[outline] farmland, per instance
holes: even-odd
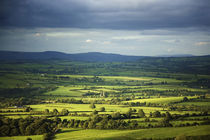
[[[172,64],[180,64],[183,62],[177,58],[167,58],[152,61],[150,58],[137,62],[78,62],[62,60],[7,62],[1,62],[0,73],[0,99],[1,135],[0,139],[26,139],[29,137],[35,140],[42,139],[45,137],[49,137],[60,140],[69,139],[157,139],[166,139],[178,137],[200,138],[202,139],[209,138],[210,110],[210,86],[209,88],[210,77],[208,67],[209,57],[203,58],[197,60],[193,58],[180,58],[186,61],[185,70]],[[197,65],[187,65],[187,61],[192,61]],[[189,67],[195,70],[190,72]],[[24,126],[27,130],[22,130]],[[197,63],[203,60],[201,64]]]

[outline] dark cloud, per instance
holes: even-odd
[[[36,27],[59,27],[82,28],[95,28],[118,29],[150,29],[173,28],[200,27],[209,28],[210,24],[210,0],[172,0],[174,1],[166,0],[131,0],[103,0],[99,1],[95,0],[0,0],[0,27],[30,27],[28,28]]]

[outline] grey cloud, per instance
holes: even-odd
[[[31,28],[36,27],[59,27],[82,28],[94,28],[117,29],[135,30],[136,29],[152,29],[197,27],[198,28],[202,27],[209,28],[210,24],[210,0],[176,0],[172,1],[166,0],[146,0],[148,1],[140,0],[99,0],[101,1],[93,0],[26,0],[1,0],[0,3],[0,27],[27,27]]]

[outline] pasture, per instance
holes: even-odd
[[[161,98],[156,98],[144,99],[140,99],[128,101],[126,102],[139,102],[144,103],[142,102],[151,103],[156,103],[163,104],[167,104],[175,102],[178,102],[183,100],[183,97],[159,97]],[[197,98],[195,97],[188,97],[189,99],[193,98]]]
[[[180,135],[192,136],[207,135],[209,134],[210,127],[208,126],[197,126],[193,127],[185,127],[165,128],[156,128],[150,129],[130,130],[91,130],[71,129],[62,129],[63,133],[59,134],[56,135],[56,139],[59,140],[77,139],[80,140],[97,140],[118,139],[130,139],[157,138],[172,138],[177,136]]]
[[[54,60],[47,62],[33,62],[21,63],[7,64],[3,64],[5,69],[0,68],[0,95],[1,102],[0,111],[0,115],[4,123],[7,118],[23,120],[34,118],[39,119],[50,119],[47,121],[61,120],[55,123],[57,128],[61,129],[60,133],[55,134],[57,140],[79,139],[92,140],[96,139],[109,140],[131,139],[156,138],[173,138],[179,135],[194,136],[205,135],[209,135],[210,126],[207,125],[210,117],[209,86],[210,76],[206,74],[197,74],[182,72],[179,73],[171,68],[166,68],[161,71],[155,71],[152,64],[148,66],[143,65],[138,62],[132,63],[89,63]],[[34,140],[44,139],[42,135],[34,136],[0,137],[0,140],[19,139],[25,139],[30,137]],[[113,126],[121,121],[124,121],[123,127]],[[138,111],[142,109],[144,116]],[[103,123],[108,125],[101,127]],[[69,110],[66,113],[61,111]],[[92,103],[95,107],[91,108]],[[54,113],[55,108],[58,112]],[[28,106],[29,110],[25,111]],[[103,111],[100,110],[104,107]]]

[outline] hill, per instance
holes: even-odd
[[[38,52],[24,52],[6,51],[0,51],[0,60],[39,60],[56,59],[69,60],[73,61],[77,61],[102,62],[122,62],[135,61],[145,57],[143,56],[131,56],[115,54],[107,53],[92,52],[86,53],[70,54],[59,52],[54,51]]]

